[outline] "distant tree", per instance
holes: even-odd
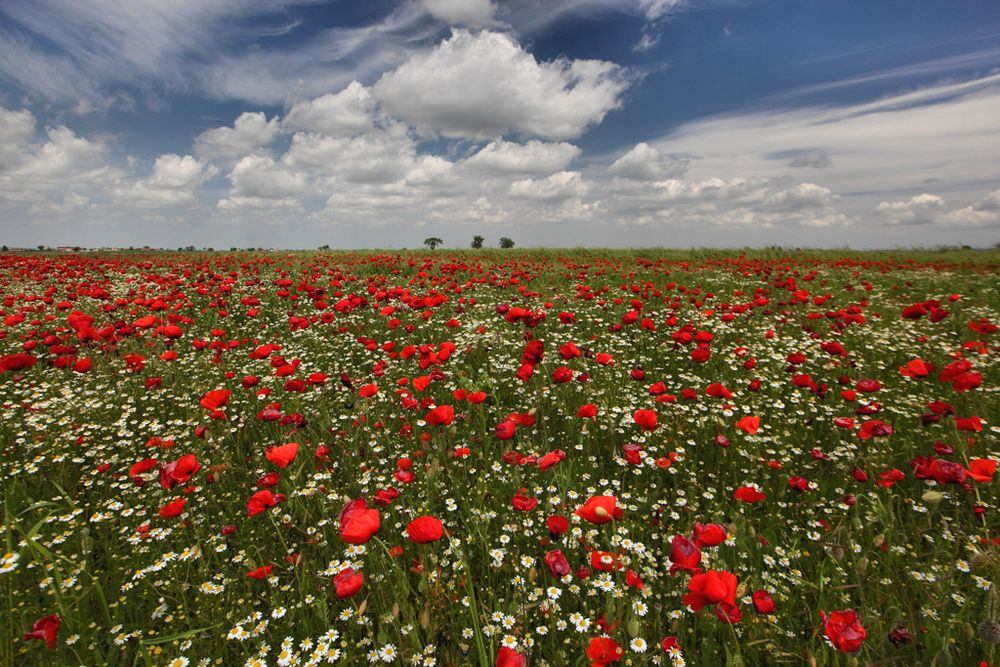
[[[507,237],[502,237],[499,241],[499,247],[503,249],[509,249],[514,248],[515,244],[513,240]]]
[[[422,243],[431,250],[435,250],[438,246],[443,245],[443,240],[438,237],[427,237]]]
[[[475,235],[472,240],[471,244],[471,248],[476,249],[480,249],[484,246],[485,237],[481,235]]]
[[[37,246],[37,250],[42,251],[44,251],[46,248],[47,247],[43,244],[41,244]]]
[[[322,251],[328,251],[331,249],[330,248],[329,244],[324,244],[318,247],[318,249]]]

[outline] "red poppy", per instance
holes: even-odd
[[[263,580],[270,576],[273,570],[273,565],[268,565],[264,566],[261,566],[251,571],[246,573],[246,577],[258,580]]]
[[[419,517],[413,520],[407,525],[406,530],[408,536],[410,540],[418,544],[430,543],[441,539],[443,532],[443,526],[440,520],[435,517],[427,515]]]
[[[524,493],[526,489],[522,488],[519,492],[514,495],[512,499],[512,506],[515,510],[522,511],[529,511],[538,505],[538,499],[527,497]]]
[[[231,394],[231,390],[222,389],[207,392],[200,400],[200,405],[204,408],[211,411],[218,410],[227,404]]]
[[[51,650],[55,648],[58,632],[61,624],[61,620],[58,614],[51,614],[37,619],[33,624],[30,632],[23,634],[23,641],[36,640],[41,640],[45,641],[47,648]]]
[[[615,496],[594,496],[587,500],[586,503],[575,511],[576,515],[593,524],[603,524],[613,519],[620,520],[623,515],[621,508],[617,507],[617,500]]]
[[[688,593],[683,596],[682,602],[690,607],[693,611],[697,612],[705,606],[726,602],[735,605],[735,598],[737,586],[737,579],[735,575],[726,571],[709,570],[704,573],[693,575],[688,584]]]
[[[188,501],[184,498],[178,498],[163,506],[159,511],[159,516],[162,518],[173,518],[180,515]]]
[[[671,543],[671,550],[669,558],[672,564],[669,569],[669,573],[672,574],[682,570],[691,573],[701,572],[699,566],[702,555],[698,545],[682,535],[676,534]]]
[[[536,462],[539,468],[544,471],[559,463],[565,458],[566,454],[563,450],[557,449],[540,457]]]
[[[636,410],[633,416],[634,420],[643,430],[652,431],[657,428],[657,415],[655,411],[646,409]]]
[[[820,613],[826,635],[837,649],[845,653],[852,654],[859,652],[867,634],[866,630],[860,623],[857,615],[852,608],[840,611],[833,611],[828,615],[821,611]]]
[[[38,360],[30,354],[22,353],[14,353],[0,356],[0,373],[5,372],[24,370],[34,366]]]
[[[281,495],[276,495],[268,489],[264,489],[254,493],[247,502],[247,513],[248,517],[253,517],[278,504],[285,497]]]
[[[380,515],[377,509],[369,508],[366,498],[359,498],[347,503],[341,512],[339,519],[341,536],[344,541],[351,544],[364,544],[380,529]]]
[[[776,606],[772,598],[766,590],[759,590],[752,593],[752,598],[754,606],[757,612],[761,614],[771,614],[776,610]]]
[[[495,434],[498,439],[503,440],[508,440],[514,437],[516,430],[516,423],[512,420],[508,419],[499,423],[495,428]]]
[[[613,553],[605,551],[592,551],[590,557],[591,567],[596,571],[613,571],[621,569],[622,566],[617,555]]]
[[[750,486],[744,486],[735,490],[733,495],[734,499],[751,504],[757,503],[766,499],[766,496],[754,487]]]
[[[561,550],[557,549],[547,552],[544,559],[552,575],[557,578],[561,578],[571,572],[570,566],[565,556]]]
[[[429,424],[437,426],[447,426],[452,424],[455,414],[454,407],[450,405],[442,405],[436,407],[425,415],[425,421]]]
[[[718,524],[702,524],[695,522],[693,530],[693,534],[694,542],[700,547],[707,547],[716,546],[727,539],[727,534],[725,528]]]
[[[265,455],[267,460],[278,467],[282,469],[286,468],[296,457],[299,446],[298,442],[294,442],[268,448]]]
[[[987,483],[991,482],[998,465],[997,461],[990,459],[971,459],[968,467],[969,476],[977,482],[982,483]]]
[[[750,435],[756,434],[758,432],[760,424],[760,418],[756,416],[745,416],[736,422],[736,427]]]
[[[503,646],[499,649],[494,667],[526,667],[527,663],[527,659],[525,655],[505,646]]]
[[[194,454],[186,454],[178,459],[163,466],[160,470],[160,481],[162,488],[171,489],[178,484],[187,484],[192,476],[200,470],[201,466]]]
[[[548,518],[546,523],[551,535],[555,537],[563,535],[568,529],[568,521],[564,516],[555,515]]]
[[[336,596],[341,599],[352,597],[361,589],[364,579],[363,573],[355,571],[352,567],[347,567],[334,576],[333,583],[334,583]]]
[[[606,667],[609,663],[618,661],[623,657],[624,652],[620,645],[613,639],[606,637],[597,637],[591,639],[586,650],[586,656],[591,662],[591,667]]]

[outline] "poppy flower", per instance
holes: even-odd
[[[512,499],[512,506],[515,510],[528,512],[538,505],[538,499],[527,497],[524,493],[526,489],[522,488],[519,492],[514,495]]]
[[[45,642],[48,649],[54,649],[56,644],[57,636],[61,624],[61,620],[58,614],[51,614],[37,619],[32,625],[31,631],[24,634],[23,641],[36,640],[41,640]]]
[[[544,471],[559,463],[565,458],[566,454],[562,449],[557,449],[540,457],[536,462],[540,470]]]
[[[544,560],[552,575],[557,578],[562,578],[571,572],[570,566],[565,556],[561,550],[558,549],[549,551],[545,555]]]
[[[173,518],[179,516],[188,502],[186,498],[178,498],[163,506],[159,511],[159,516],[162,518]]]
[[[617,507],[617,500],[615,496],[593,496],[581,507],[574,511],[576,515],[591,523],[601,525],[613,519],[620,520],[623,515],[621,508]]]
[[[551,535],[555,537],[563,535],[568,529],[568,521],[564,516],[554,515],[547,519],[546,523]]]
[[[347,567],[334,576],[333,580],[336,596],[341,599],[352,597],[361,589],[364,579],[363,573],[355,571],[353,567]]]
[[[737,578],[732,572],[709,570],[704,573],[693,575],[688,584],[688,593],[683,596],[682,602],[696,612],[705,606],[726,602],[735,605],[735,600],[737,585]]]
[[[525,655],[505,646],[503,646],[498,650],[495,667],[526,667],[527,663],[527,659]]]
[[[200,400],[200,405],[207,410],[214,411],[219,410],[227,404],[231,394],[231,390],[222,389],[207,392]]]
[[[641,410],[636,410],[633,416],[634,421],[644,430],[649,431],[654,431],[657,427],[657,415],[655,411],[646,409],[639,409]]]
[[[34,356],[24,353],[14,353],[0,356],[0,373],[7,372],[25,370],[35,365],[38,360]]]
[[[669,574],[674,574],[678,571],[685,571],[691,573],[696,573],[700,571],[699,565],[701,560],[702,555],[698,545],[682,535],[676,534],[671,543],[671,551],[669,557],[672,564],[669,569]]]
[[[621,564],[617,555],[613,553],[605,551],[592,551],[590,555],[591,567],[596,571],[614,571],[622,568]]]
[[[606,637],[597,637],[591,639],[586,650],[586,656],[591,662],[591,667],[606,667],[609,663],[618,661],[623,657],[624,652],[620,645],[613,639]]]
[[[286,468],[296,457],[300,445],[296,441],[278,446],[274,446],[267,449],[265,455],[267,460],[278,467],[282,469]]]
[[[413,520],[407,525],[406,530],[408,536],[410,540],[418,544],[423,544],[433,542],[441,539],[443,532],[443,526],[440,520],[435,517],[427,515],[419,517]]]
[[[517,424],[512,420],[508,419],[499,423],[494,430],[496,437],[500,440],[508,440],[514,437]]]
[[[270,576],[273,570],[273,565],[268,565],[264,566],[261,566],[251,571],[246,573],[246,577],[258,580],[263,580]]]
[[[276,495],[268,489],[264,489],[254,493],[247,502],[247,513],[248,517],[253,517],[278,504],[284,497],[280,495]]]
[[[733,495],[734,499],[751,504],[754,504],[766,499],[766,496],[755,488],[751,486],[743,486],[735,490]]]
[[[344,541],[350,544],[364,544],[380,529],[380,515],[377,509],[369,508],[367,501],[363,497],[347,503],[341,512],[339,519],[341,536]]]
[[[748,434],[752,435],[757,433],[760,425],[760,418],[756,416],[745,416],[736,422],[736,427]]]
[[[757,612],[764,615],[773,613],[776,609],[776,606],[772,598],[766,590],[759,590],[752,593],[752,598],[754,606]]]
[[[700,547],[707,547],[716,546],[727,539],[727,534],[725,528],[718,524],[703,524],[696,522],[693,529],[693,536],[695,544]]]
[[[452,424],[455,414],[454,407],[450,405],[442,405],[436,407],[425,415],[425,420],[428,424],[438,426],[448,426]]]
[[[166,489],[171,489],[178,484],[187,484],[192,476],[200,470],[201,466],[194,454],[186,454],[178,459],[163,466],[160,470],[160,482],[162,487]]]
[[[893,434],[892,426],[879,420],[871,420],[864,423],[861,427],[858,433],[858,437],[865,440],[875,437],[885,437]]]
[[[987,483],[991,482],[998,465],[997,461],[990,459],[972,459],[969,463],[968,471],[970,477],[977,482],[982,483]]]
[[[866,630],[860,623],[857,615],[852,608],[840,611],[833,611],[829,615],[821,611],[820,616],[824,623],[825,634],[839,651],[850,654],[859,652],[867,634]]]

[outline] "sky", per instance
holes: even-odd
[[[0,3],[0,242],[9,246],[67,246],[416,248],[429,236],[441,237],[447,247],[466,247],[477,233],[491,246],[505,235],[521,246],[700,247],[760,246],[880,248],[969,244],[980,248],[1000,242],[1000,3],[992,0],[184,0],[5,0]]]

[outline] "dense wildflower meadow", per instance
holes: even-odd
[[[0,255],[0,434],[4,529],[0,576],[3,665],[474,665],[478,667],[676,665],[997,665],[1000,660],[1000,518],[997,495],[1000,421],[1000,252],[884,253],[517,251],[455,252],[16,254]]]

